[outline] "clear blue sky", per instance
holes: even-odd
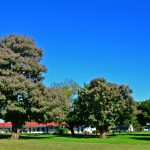
[[[92,79],[98,77],[104,77],[109,81],[128,85],[132,88],[134,92],[133,94],[136,100],[143,100],[150,97],[150,2],[145,0],[23,0],[25,1],[17,0],[4,0],[0,2],[0,38],[11,33],[22,34],[27,34],[27,35],[35,38],[37,45],[43,48],[45,54],[43,62],[47,67],[48,69],[44,82],[48,86],[53,82],[58,82],[62,81],[66,78],[72,79],[82,85],[85,81],[87,83]]]

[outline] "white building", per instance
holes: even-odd
[[[23,127],[21,131],[21,132],[26,133],[54,133],[57,128],[58,128],[57,124],[53,122],[51,123],[43,124],[41,123],[39,124],[35,122],[27,122]],[[8,123],[0,123],[0,132],[3,133],[11,132],[12,128],[12,126],[10,122],[6,122]]]

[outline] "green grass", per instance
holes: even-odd
[[[150,150],[150,133],[135,133],[129,134],[125,133],[123,134],[118,134],[114,136],[108,136],[108,137],[104,139],[87,137],[80,137],[82,136],[72,138],[68,136],[64,137],[54,135],[46,134],[40,134],[42,135],[34,134],[36,135],[31,134],[25,135],[21,135],[21,139],[19,140],[11,140],[9,139],[9,135],[1,135],[0,138],[0,150]]]

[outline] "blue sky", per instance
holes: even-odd
[[[150,21],[150,2],[147,0],[103,0],[52,0],[28,0],[24,1],[16,0],[11,1],[8,0],[0,2],[0,12],[1,16],[0,23],[0,37],[13,33],[20,34],[27,34],[27,35],[35,38],[36,44],[44,50],[45,55],[42,62],[47,66],[48,70],[44,82],[48,87],[53,82],[60,82],[67,78],[72,79],[80,84],[87,83],[92,79],[98,77],[104,77],[109,81],[129,85],[134,91],[133,95],[136,100],[144,100],[150,98]]]

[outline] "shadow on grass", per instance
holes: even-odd
[[[131,137],[130,136],[134,137],[132,136],[139,137],[149,137],[150,139],[150,133],[132,133],[126,132],[128,133],[119,134],[117,135],[125,136],[123,135],[127,136]]]
[[[130,137],[130,139],[138,140],[149,141],[150,141],[150,137]]]
[[[28,140],[33,139],[47,139],[54,138],[48,134],[26,134],[24,135],[20,135],[20,139],[25,139],[27,140],[30,139]]]
[[[55,135],[56,137],[60,137],[73,138],[77,138],[81,139],[84,138],[82,139],[95,138],[100,138],[100,135],[76,135],[72,136],[68,134],[64,135]],[[111,138],[116,136],[118,135],[107,135],[106,138]]]
[[[11,135],[4,134],[0,134],[0,139],[10,139]]]
[[[60,138],[58,137],[71,138],[86,139],[87,139],[94,138],[92,139],[100,138],[100,135],[80,135],[82,134],[78,135],[77,134],[73,136],[72,136],[69,134],[61,134],[63,135],[59,134],[25,134],[27,135],[22,135],[21,134],[20,139],[51,139],[56,137]],[[117,136],[119,135],[114,135],[110,134],[105,137],[107,138],[112,138],[116,136]]]
[[[44,134],[20,134],[20,139],[26,140],[35,139],[37,140],[40,139],[38,140],[43,139],[51,139],[56,137],[60,138],[58,137],[72,138],[85,139],[94,138],[92,139],[99,138],[100,138],[99,135],[78,135],[72,136],[68,134],[64,135]],[[120,133],[118,134],[108,134],[106,138],[112,138],[118,136],[127,136],[131,139],[137,140],[141,140],[150,141],[150,134],[144,134],[140,133],[142,134],[130,133]],[[12,134],[0,134],[0,139],[10,139],[11,135]]]
[[[129,133],[125,135],[129,136],[130,139],[139,140],[143,141],[141,140],[146,141],[150,141],[150,134],[148,133],[149,134],[141,133],[142,134],[138,133],[139,134],[133,133]]]
[[[34,139],[49,139],[53,137],[51,136],[50,136],[47,134],[20,134],[19,139],[25,139],[23,140]],[[8,134],[0,134],[0,139],[10,139],[11,138],[11,134],[6,135]]]

